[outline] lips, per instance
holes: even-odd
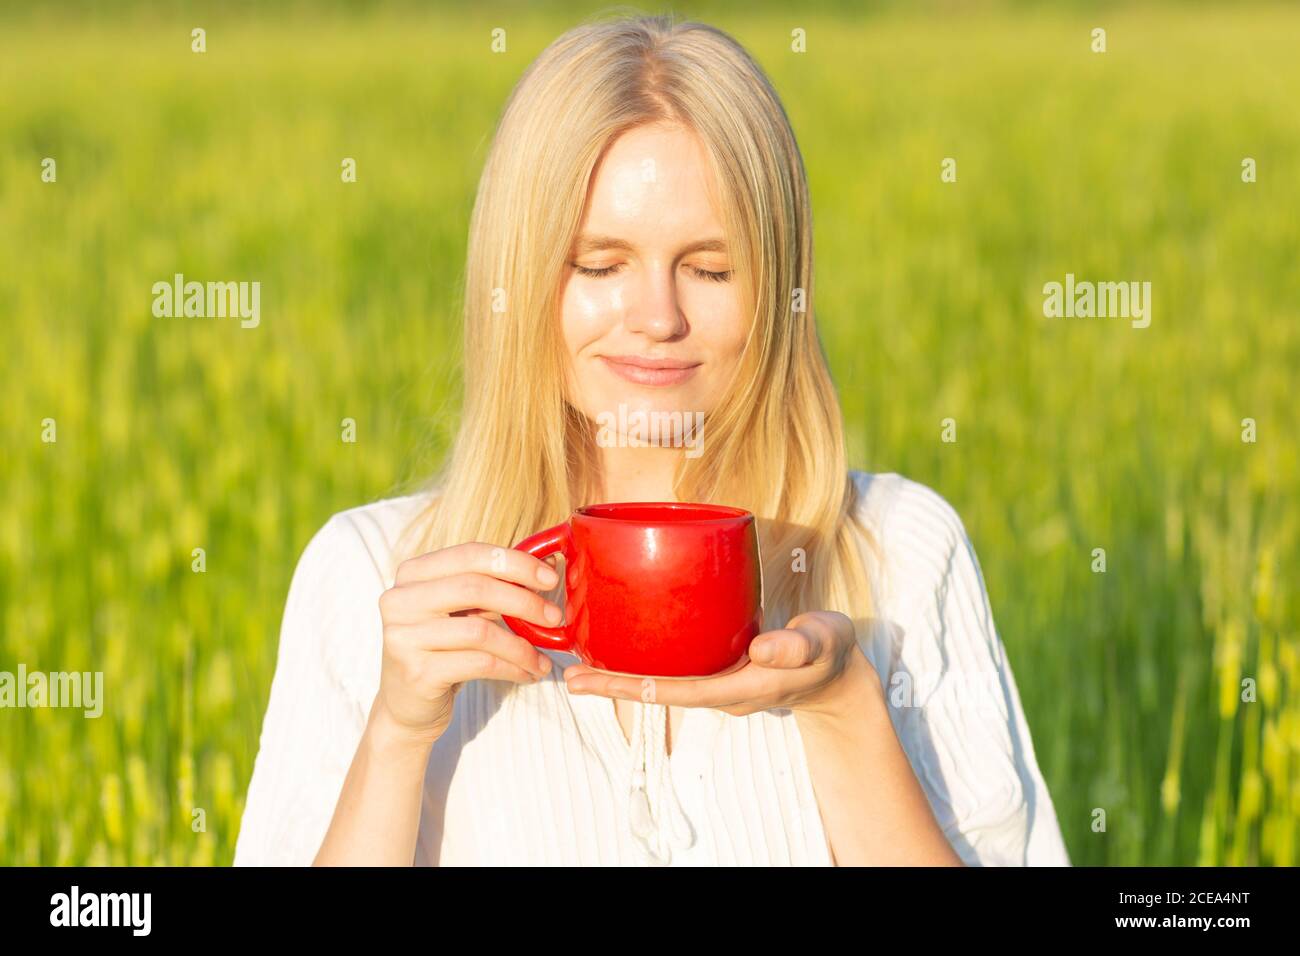
[[[666,359],[655,359],[638,356],[618,355],[620,356],[599,356],[611,371],[628,381],[641,385],[654,386],[668,386],[682,383],[694,375],[701,363],[684,360]]]

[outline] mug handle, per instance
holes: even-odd
[[[535,534],[519,542],[515,548],[541,559],[557,552],[563,554],[566,560],[566,573],[572,561],[572,536],[568,521]],[[512,632],[540,648],[571,653],[572,643],[563,624],[555,627],[542,626],[502,614],[502,620]]]

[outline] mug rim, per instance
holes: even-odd
[[[677,525],[692,523],[711,523],[731,521],[753,517],[752,513],[746,510],[729,506],[698,502],[631,501],[627,502],[608,502],[580,507],[575,510],[575,516],[605,522],[630,522],[653,525],[659,523]],[[650,508],[670,512],[710,512],[692,517],[630,518],[597,513],[599,509],[626,508]]]

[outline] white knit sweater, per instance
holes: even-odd
[[[567,694],[561,674],[577,657],[547,650],[554,666],[544,679],[528,686],[496,681],[469,681],[458,694],[451,727],[435,744],[428,764],[415,859],[416,865],[637,865],[665,861],[673,865],[828,865],[832,863],[794,713],[775,709],[739,718],[708,708],[687,708],[670,757],[663,754],[663,706],[637,705],[634,744],[629,747],[609,697]],[[969,865],[1070,865],[1051,799],[1042,778],[1005,650],[996,632],[976,556],[957,513],[938,493],[900,475],[855,473],[862,513],[886,556],[873,592],[878,622],[863,646],[891,699],[890,718],[943,830],[959,856]],[[292,579],[282,625],[277,664],[235,853],[234,865],[310,865],[322,841],[378,688],[383,635],[377,598],[393,582],[392,549],[406,522],[428,499],[413,494],[334,514],[307,545]],[[645,754],[650,804],[628,799],[639,754]],[[632,832],[649,810],[658,860]]]

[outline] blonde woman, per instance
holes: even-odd
[[[508,101],[482,175],[470,231],[466,282],[463,409],[458,439],[442,474],[424,491],[335,514],[306,547],[290,586],[276,670],[234,860],[238,864],[854,865],[1069,864],[973,550],[956,512],[934,491],[898,475],[848,471],[839,409],[814,324],[811,213],[803,163],[781,103],[758,65],[727,35],[706,25],[646,17],[589,23],[560,36],[528,69]],[[757,515],[764,568],[766,625],[740,668],[710,679],[657,681],[655,703],[640,703],[640,682],[591,670],[563,652],[539,650],[501,625],[502,613],[549,626],[564,615],[555,569],[509,546],[591,502],[667,500],[725,503]],[[640,413],[703,415],[694,443],[647,443],[617,429]]]

